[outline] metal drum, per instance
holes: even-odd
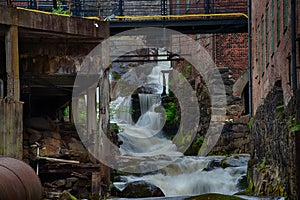
[[[41,183],[38,177],[30,166],[23,162],[19,160],[13,158],[0,156],[0,200],[42,200],[42,188]]]

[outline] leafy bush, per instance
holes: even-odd
[[[172,124],[173,124],[179,120],[179,117],[176,112],[177,108],[176,109],[176,104],[173,102],[169,102],[167,105],[166,109],[165,107],[166,115],[166,122]]]
[[[64,10],[62,4],[60,0],[57,0],[57,9],[53,8],[52,9],[52,13],[59,14],[70,14],[68,10]]]

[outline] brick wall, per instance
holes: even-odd
[[[232,71],[232,74],[234,79],[238,79],[241,75],[247,71],[248,59],[248,52],[247,33],[234,33],[230,34],[217,34],[215,37],[216,41],[215,48],[216,49],[215,62],[218,67],[230,67]]]
[[[294,97],[292,89],[293,85],[292,80],[292,63],[291,0],[253,0],[252,5],[252,66],[253,74],[252,78],[253,84],[253,110],[255,115],[253,120],[252,135],[253,140],[252,159],[249,164],[252,179],[254,180],[254,191],[256,194],[286,196],[290,199],[297,199],[296,189],[299,194],[299,186],[296,187],[296,179],[295,171],[300,168],[296,163],[297,157],[295,154],[295,144],[297,132],[291,131],[291,127],[295,125],[295,121],[298,117],[296,111],[298,107],[296,103],[300,100]],[[300,2],[296,0],[297,30],[296,36],[300,34],[299,26],[300,20],[298,13]],[[258,166],[265,158],[266,166],[260,170]],[[299,64],[299,49],[297,49],[298,59],[297,63]],[[264,177],[264,180],[260,180],[257,176]],[[298,88],[299,86],[299,75],[298,73]],[[278,177],[273,175],[278,173]],[[271,187],[276,186],[276,188]]]
[[[230,68],[232,76],[236,80],[243,74],[247,71],[248,61],[248,38],[247,33],[231,33],[229,34],[205,34],[191,35],[192,38],[198,41],[198,43],[202,46],[208,51],[215,63],[217,67],[226,67]],[[183,49],[184,47],[180,47]]]
[[[291,36],[291,1],[283,0],[284,1],[270,0],[257,0],[252,2],[252,45],[253,89],[253,107],[255,113],[257,108],[273,86],[276,80],[281,80],[282,84],[284,99],[284,105],[287,105],[292,95],[292,82],[291,65],[292,67],[291,56],[292,53],[291,48],[292,43]],[[300,33],[298,24],[297,35]],[[299,9],[299,1],[296,1],[297,5]],[[298,17],[298,23],[300,22]]]

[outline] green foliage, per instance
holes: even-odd
[[[110,129],[111,131],[115,130],[120,131],[123,129],[121,128],[116,124],[114,123],[110,123]]]
[[[290,132],[295,132],[300,130],[300,124],[297,124],[296,122],[296,118],[295,117],[291,117],[289,121],[288,120],[287,124],[290,130]]]
[[[69,111],[69,106],[68,106],[64,109],[63,114],[65,116],[69,116],[70,110]]]
[[[52,9],[52,13],[59,14],[65,14],[69,15],[70,14],[68,10],[64,10],[62,4],[60,0],[57,0],[57,9],[53,8]]]
[[[257,164],[257,168],[260,169],[262,169],[266,167],[266,163],[267,161],[266,157],[264,157],[261,163]]]
[[[186,69],[186,73],[191,74],[192,70],[191,72],[192,68],[192,66],[188,65],[188,67],[187,65],[185,71]]]
[[[292,126],[290,129],[291,132],[295,132],[300,130],[300,124],[295,124],[297,125]]]
[[[284,110],[284,105],[279,105],[281,106],[277,106],[276,109],[278,114],[283,114]]]
[[[224,149],[220,149],[216,151],[212,151],[207,155],[212,156],[217,155],[222,156],[226,156],[231,155]]]
[[[202,146],[203,142],[204,144],[205,138],[204,136],[201,136],[196,139],[196,143],[200,146]]]
[[[186,79],[186,77],[183,73],[179,73],[180,78],[182,79]]]
[[[251,130],[253,126],[254,120],[253,116],[249,121],[248,124],[249,129]]]
[[[173,102],[169,102],[167,105],[166,109],[165,107],[166,115],[166,122],[172,124],[173,124],[179,120],[179,116],[176,113],[176,104]]]
[[[62,200],[77,200],[77,198],[70,193],[66,191],[64,191],[61,195],[59,199]]]

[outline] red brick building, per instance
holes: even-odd
[[[257,108],[266,96],[277,80],[281,80],[282,84],[284,100],[286,106],[293,95],[292,89],[293,85],[292,80],[292,32],[291,1],[287,0],[254,0],[252,3],[252,62],[253,76],[252,78],[254,91],[253,89],[253,110],[255,114]],[[298,38],[298,46],[297,53],[298,61],[296,65],[299,66],[299,52],[300,16],[297,14],[296,25],[296,34]],[[296,1],[296,13],[300,11],[300,1]],[[299,79],[299,69],[298,71],[298,81]]]
[[[300,199],[300,136],[299,138],[300,107],[299,85],[300,81],[299,67],[300,43],[300,0],[253,0],[251,8],[252,12],[251,22],[252,42],[251,49],[252,57],[251,61],[252,77],[253,111],[254,115],[252,129],[252,159],[249,163],[249,169],[253,182],[253,190],[256,195],[273,196],[284,196],[290,199]]]
[[[231,69],[233,77],[236,81],[243,73],[247,72],[248,60],[248,52],[247,33],[231,33],[227,34],[218,33],[214,34],[203,34],[191,35],[191,37],[200,42],[198,43],[208,50],[215,62],[218,67],[228,67]],[[173,14],[182,14],[180,15],[189,14],[200,13],[204,14],[225,13],[242,13],[247,14],[247,0],[170,0],[170,13]],[[222,32],[222,30],[215,30],[218,32]]]

